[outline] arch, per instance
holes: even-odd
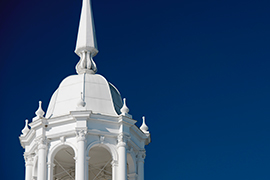
[[[105,141],[102,143],[99,141],[96,141],[92,142],[92,143],[88,145],[86,152],[86,154],[90,152],[88,151],[92,150],[90,149],[97,146],[100,146],[106,149],[111,154],[112,158],[112,159],[117,161],[118,159],[118,155],[117,150],[116,150],[114,145],[107,143]]]
[[[68,142],[59,142],[59,143],[53,146],[51,150],[49,150],[48,159],[48,176],[47,176],[49,180],[52,180],[53,178],[53,173],[54,161],[53,161],[57,153],[61,150],[68,147],[72,149],[74,152],[74,156],[77,157],[77,151],[76,147],[72,144]]]
[[[75,157],[77,157],[77,151],[76,147],[72,144],[68,142],[61,142],[59,143],[54,146],[53,147],[49,152],[48,157],[48,163],[51,163],[53,158],[54,158],[58,151],[59,151],[63,148],[67,147],[71,147],[73,150],[75,154]]]
[[[136,173],[136,158],[134,152],[130,152],[132,153],[127,153],[127,157],[128,171],[129,174]]]
[[[113,175],[113,171],[111,163],[113,162],[113,158],[111,154],[108,149],[104,146],[100,145],[95,145],[89,150],[88,155],[89,156],[88,163],[88,174],[86,179],[90,180],[105,179],[112,179]]]

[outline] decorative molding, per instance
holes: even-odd
[[[60,140],[63,144],[66,140],[66,137],[65,136],[61,136],[60,139]]]
[[[76,122],[75,118],[74,118],[70,115],[64,115],[62,116],[54,117],[47,120],[47,123],[48,127],[53,127],[63,125],[69,123],[71,123]]]
[[[77,162],[77,157],[73,157],[74,161],[75,159],[75,165]]]
[[[54,168],[56,165],[54,163],[50,162],[48,162],[47,165],[48,168]]]
[[[135,152],[133,150],[133,147],[130,147],[127,152],[131,154],[131,153]]]
[[[46,139],[42,137],[41,137],[37,139],[36,139],[38,146],[38,150],[43,149],[45,149],[46,151],[47,147],[47,139]]]
[[[97,71],[97,67],[92,57],[93,57],[92,53],[90,51],[86,50],[81,50],[83,51],[79,52],[80,59],[75,68],[77,73],[80,74],[88,73],[91,74],[95,74]]]
[[[29,153],[25,152],[23,156],[24,156],[25,162],[25,166],[33,166],[33,164],[35,153]]]
[[[32,129],[25,135],[27,136],[21,136],[19,137],[21,146],[24,148],[25,148],[25,146],[30,144],[34,138],[35,136],[35,131],[36,130]]]
[[[118,140],[117,138],[118,142],[117,147],[126,147],[127,145],[127,143],[130,138],[131,137],[123,133],[120,133],[118,136]]]
[[[86,137],[85,137],[87,132],[88,131],[84,130],[80,129],[82,130],[76,130],[77,142],[81,141],[85,141]]]
[[[116,160],[112,160],[111,164],[113,168],[114,167],[117,167],[118,165],[118,161]]]
[[[59,138],[64,136],[66,140],[67,137],[74,137],[76,135],[76,131],[74,130],[70,130],[68,131],[57,133],[52,134],[47,136],[47,139],[54,140],[52,139],[56,140],[59,139]]]
[[[99,137],[101,145],[102,144],[104,143],[105,138],[106,137],[102,135],[100,136]]]
[[[146,156],[146,151],[144,150],[140,150],[137,155],[137,161],[140,162],[144,162],[144,160]]]

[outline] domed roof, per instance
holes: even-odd
[[[94,113],[97,113],[109,115],[116,115],[120,114],[120,109],[123,105],[121,96],[118,90],[102,76],[98,74],[91,74],[85,73],[83,74],[73,75],[69,76],[62,81],[57,89],[52,96],[47,110],[46,118],[50,118],[62,115],[69,114],[70,111],[76,111],[81,104],[77,102],[82,101],[84,106],[83,110],[90,110]]]

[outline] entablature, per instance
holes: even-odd
[[[32,129],[24,136],[20,135],[22,136],[19,136],[21,146],[24,148],[26,147],[24,146],[31,144],[31,143],[35,137],[36,131],[33,129]]]

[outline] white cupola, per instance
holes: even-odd
[[[139,129],[135,124],[137,121],[133,119],[126,104],[126,99],[122,100],[121,96],[117,88],[106,80],[102,75],[96,74],[97,68],[93,58],[98,52],[97,48],[94,24],[90,0],[83,0],[75,53],[81,58],[75,67],[77,74],[66,77],[52,95],[46,114],[42,108],[41,100],[31,123],[26,120],[25,125],[19,138],[22,146],[25,150],[24,154],[25,162],[25,180],[88,180],[95,180],[99,179],[106,180],[144,180],[144,170],[145,148],[151,141],[150,135],[143,116],[143,125]]]

